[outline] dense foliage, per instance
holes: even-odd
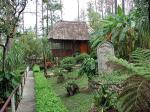
[[[34,66],[33,71],[34,71],[35,83],[35,88],[36,104],[36,112],[43,112],[43,109],[46,112],[68,112],[66,108],[61,102],[61,101],[53,91],[51,87],[50,88],[47,80],[44,76],[44,74],[39,71],[39,67],[38,66]]]
[[[71,71],[73,66],[74,66],[76,62],[74,57],[65,57],[67,58],[63,58],[60,62],[60,66],[65,69],[69,71]]]
[[[102,41],[107,40],[112,41],[113,44],[115,49],[116,56],[123,57],[121,58],[129,59],[129,56],[133,50],[134,51],[137,47],[144,48],[150,48],[149,44],[150,44],[149,32],[148,13],[148,4],[145,0],[144,2],[142,1],[135,0],[136,2],[136,6],[134,10],[129,13],[130,14],[124,15],[124,14],[120,6],[118,6],[118,10],[116,15],[108,15],[106,18],[102,19],[98,18],[96,23],[94,26],[93,21],[97,18],[98,14],[95,13],[94,17],[91,18],[90,15],[94,12],[89,12],[89,18],[91,19],[90,24],[94,31],[95,32],[91,33],[91,37],[90,42],[92,50],[96,49],[97,47]],[[145,8],[144,6],[145,4]]]
[[[138,75],[135,75],[130,77],[125,81],[124,86],[124,88],[120,95],[120,96],[123,101],[121,104],[121,111],[124,112],[149,112],[150,110],[149,103],[150,105],[150,97],[149,93],[150,89],[150,79],[147,79],[143,77]]]
[[[81,63],[79,64],[83,63],[83,62],[85,59],[91,57],[87,54],[85,53],[81,53],[83,54],[80,54],[75,57],[76,63]]]
[[[93,76],[96,75],[96,68],[97,70],[96,61],[92,58],[86,58],[82,64],[82,65],[80,69],[80,75],[84,75],[84,74],[88,77],[89,81],[93,79],[91,78],[95,77]]]
[[[15,73],[9,72],[4,72],[0,71],[0,91],[1,89],[0,94],[0,100],[1,98],[4,102],[6,100],[9,95],[10,95],[13,90],[19,83],[19,75],[18,77]]]
[[[95,106],[99,109],[97,110],[106,111],[111,110],[109,111],[118,110],[116,109],[115,108],[116,103],[115,105],[116,101],[117,103],[117,98],[113,96],[114,92],[109,90],[108,86],[106,85],[101,85],[101,87],[96,93],[94,97],[94,102]]]
[[[122,59],[115,58],[109,57],[110,60],[118,65],[122,67],[124,74],[125,72],[131,75],[130,76],[128,79],[126,79],[123,85],[123,90],[120,95],[121,109],[121,111],[126,112],[134,112],[141,111],[148,112],[150,109],[148,105],[149,105],[149,95],[146,93],[149,91],[150,69],[149,64],[145,64],[145,63],[149,63],[149,57],[150,59],[149,50],[143,49],[137,49],[132,53],[130,57],[130,61],[133,62],[132,64]],[[136,110],[135,108],[136,106]]]

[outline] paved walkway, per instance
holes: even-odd
[[[34,80],[32,72],[30,71],[28,74],[24,88],[23,93],[22,99],[18,107],[17,112],[35,112],[35,103],[34,88]]]

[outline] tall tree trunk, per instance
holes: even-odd
[[[122,0],[122,8],[124,15],[125,13],[125,0]]]
[[[22,12],[22,28],[23,34],[25,29],[24,24],[24,12]]]
[[[117,0],[115,0],[115,14],[119,13],[117,11],[118,9]]]
[[[48,35],[49,27],[48,28],[49,24],[49,15],[48,11],[49,13],[48,8],[48,2],[47,4],[47,14],[46,18],[47,16],[46,23],[46,27],[47,25],[46,30],[46,35]]]
[[[5,70],[5,61],[6,53],[6,49],[4,45],[0,44],[0,47],[4,48],[3,49],[2,62],[2,72],[6,71]]]
[[[114,14],[114,0],[112,0],[112,14]]]
[[[10,49],[12,45],[13,41],[14,34],[16,31],[16,24],[14,24],[12,29],[7,36],[5,44],[6,51],[7,53]]]
[[[102,9],[101,7],[102,13],[102,20],[104,17],[104,12],[103,7],[104,3],[102,3],[101,5]]]
[[[149,16],[148,14],[149,22],[149,27],[150,25],[150,0],[148,0],[148,12]]]
[[[80,21],[80,15],[79,17],[80,13],[79,10],[80,12],[80,5],[79,0],[77,0],[78,8],[78,21]]]
[[[42,1],[42,35],[44,38],[44,14],[43,16],[44,11],[43,7],[44,3],[43,5],[43,0]]]
[[[2,72],[6,71],[5,70],[5,65],[6,53],[6,49],[7,48],[3,47],[3,56],[2,61],[3,65],[2,68]]]
[[[61,10],[61,20],[63,20],[63,14],[62,7],[61,8],[60,12]],[[62,0],[60,0],[60,5],[62,6]]]
[[[47,75],[47,69],[46,58],[45,53],[43,53],[43,57],[44,67],[44,74]]]
[[[38,20],[38,0],[36,0],[36,39],[38,36],[38,30],[37,32],[38,24],[37,26]]]
[[[97,13],[97,0],[95,0],[95,9]]]
[[[53,16],[54,12],[52,11],[50,11],[51,19],[51,29],[53,29]]]

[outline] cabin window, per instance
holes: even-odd
[[[54,42],[56,43],[52,43],[52,48],[55,49],[63,49],[67,50],[72,49],[72,43],[70,42],[64,42],[60,43],[56,42],[58,43]]]
[[[53,43],[52,46],[53,49],[62,49],[63,48],[63,44],[61,43]]]
[[[71,42],[69,43],[65,43],[64,45],[64,49],[69,50],[67,49],[72,49],[72,43]]]

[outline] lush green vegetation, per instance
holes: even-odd
[[[47,67],[46,62],[53,60],[50,49],[50,45],[44,35],[49,33],[49,29],[53,28],[53,22],[56,22],[59,18],[56,12],[63,7],[56,1],[42,0],[43,6],[46,6],[47,16],[42,9],[42,38],[35,38],[39,36],[29,29],[25,32],[16,32],[17,27],[19,24],[19,18],[26,6],[28,0],[7,0],[7,3],[3,0],[0,5],[0,48],[1,46],[0,53],[0,104],[4,102],[13,90],[19,83],[23,71],[28,64],[31,68],[36,63],[41,65],[41,68],[44,68],[44,73],[40,71],[39,66],[34,66],[33,70],[35,78],[36,104],[36,111],[39,112],[81,112],[100,112],[150,112],[150,105],[150,49],[150,2],[147,0],[133,0],[131,12],[125,13],[125,1],[122,0],[122,8],[117,5],[117,0],[114,0],[114,4],[111,0],[95,0],[95,3],[89,2],[88,5],[88,18],[91,31],[89,43],[91,48],[91,54],[80,54],[73,57],[66,57],[61,60],[58,66],[56,66],[47,71]],[[97,69],[97,48],[103,41],[108,41],[113,44],[115,52],[115,56],[108,56],[109,63],[115,66],[112,73],[105,73],[98,74]],[[50,73],[54,73],[54,77],[50,77],[48,80],[44,77]],[[67,95],[70,88],[74,91],[75,86],[75,94]],[[46,16],[46,32],[44,29],[44,20]],[[49,26],[49,11],[51,21]],[[112,11],[115,7],[115,13]]]
[[[91,57],[87,54],[85,53],[81,53],[83,54],[80,54],[75,57],[76,63],[82,64],[85,59]]]
[[[94,99],[96,95],[97,97],[97,90],[92,90],[88,89],[89,81],[88,82],[88,77],[85,75],[84,74],[81,78],[79,74],[79,69],[73,71],[68,73],[64,73],[65,81],[66,82],[61,83],[57,83],[57,77],[53,77],[49,78],[49,81],[50,85],[55,91],[64,103],[66,107],[67,107],[69,111],[74,112],[82,112],[90,110],[92,105],[93,105],[95,101]],[[93,77],[93,81],[99,82],[100,83],[108,87],[112,85],[119,85],[123,83],[125,79],[126,79],[129,77],[128,75],[117,72],[115,72],[111,74],[107,74],[97,75]],[[68,83],[72,82],[78,84],[79,88],[79,93],[73,96],[67,96],[67,92],[65,88]],[[114,92],[114,94],[112,96],[113,99],[111,101],[115,106],[116,108],[118,105],[120,105],[113,101],[117,101],[117,95],[118,90],[117,89],[113,90],[113,87],[112,89]],[[51,72],[55,71],[56,68],[52,69],[50,69],[49,72]],[[108,93],[111,94],[111,91]],[[111,89],[111,87],[109,88]]]
[[[68,109],[69,112],[84,112],[85,110],[89,110],[91,106],[93,99],[94,94],[92,93],[88,93],[90,92],[86,91],[88,84],[88,80],[86,76],[85,76],[78,78],[78,74],[79,70],[76,70],[69,73],[65,73],[64,75],[65,79],[65,82],[63,83],[57,83],[57,77],[53,77],[49,78],[49,83],[50,85],[55,91],[61,99],[65,105]],[[65,88],[67,83],[69,82],[73,82],[76,83],[80,87],[80,91],[83,91],[73,96],[68,97],[67,94],[67,92]],[[52,71],[51,69],[50,72]]]
[[[65,57],[67,58],[63,58],[60,63],[61,63],[61,67],[69,71],[71,71],[73,66],[74,66],[76,62],[74,57]]]
[[[45,78],[43,73],[41,71],[40,73],[40,68],[38,66],[34,66],[33,68],[35,80],[35,89],[36,105],[36,112],[43,112],[43,109],[46,112],[68,112],[66,108],[62,103],[61,101],[53,91],[52,87],[50,86],[49,85],[47,79]]]

